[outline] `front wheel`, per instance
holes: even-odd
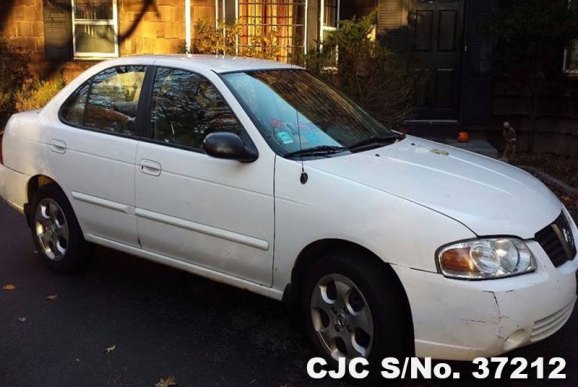
[[[53,184],[40,187],[34,196],[31,208],[31,226],[32,236],[38,252],[44,261],[51,270],[62,273],[67,273],[76,271],[86,263],[88,258],[88,253],[85,248],[85,243],[80,227],[69,202],[62,190]]]
[[[336,367],[339,358],[350,360],[357,357],[366,358],[370,365],[366,368],[370,373],[370,381],[379,376],[382,358],[389,357],[401,358],[413,355],[414,348],[410,314],[404,292],[393,272],[373,262],[362,252],[352,250],[348,251],[327,253],[309,268],[302,287],[301,311],[304,319],[306,333],[318,355],[323,356],[331,367]]]

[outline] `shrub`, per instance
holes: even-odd
[[[15,94],[25,82],[32,77],[26,68],[30,58],[30,53],[14,44],[13,40],[6,38],[0,37],[0,118],[6,117],[14,111],[15,103]]]
[[[58,78],[52,81],[42,81],[36,80],[26,83],[20,90],[15,93],[15,105],[16,111],[22,111],[42,108],[44,106],[64,87],[65,83],[61,74]]]
[[[200,54],[214,54],[235,56],[237,53],[237,39],[243,27],[243,22],[240,21],[233,25],[227,24],[221,24],[217,28],[211,23],[200,21],[195,26],[195,37],[190,51],[185,45],[180,48],[181,52]],[[262,27],[258,27],[255,34],[249,37],[248,45],[239,45],[238,50],[238,54],[241,56],[265,59],[276,59],[279,55],[279,33],[275,30],[265,31]]]
[[[390,51],[372,38],[375,19],[375,13],[360,19],[345,20],[340,22],[340,28],[329,35],[322,45],[323,50],[310,51],[301,61],[308,69],[335,86],[369,112],[376,118],[393,128],[398,128],[412,113],[419,88],[422,83],[422,78],[415,70],[416,66],[411,57]]]
[[[512,89],[524,94],[526,109],[529,120],[530,142],[529,150],[533,152],[540,104],[547,94],[548,90],[556,87],[566,81],[562,69],[562,55],[565,47],[569,47],[578,36],[578,8],[576,1],[560,0],[547,1],[541,0],[518,1],[514,0],[501,0],[500,7],[482,29],[490,38],[494,45],[491,57],[497,74],[507,79]]]

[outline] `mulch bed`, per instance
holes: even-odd
[[[529,166],[540,170],[559,180],[573,188],[578,189],[578,157],[565,156],[550,154],[519,154],[514,160],[510,160],[511,163],[518,166]],[[544,182],[560,199],[565,205],[571,213],[576,221],[578,221],[578,195],[569,195],[544,181]]]

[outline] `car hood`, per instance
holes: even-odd
[[[446,215],[462,223],[479,236],[500,235],[518,236],[525,239],[533,238],[535,233],[553,221],[561,213],[562,205],[551,191],[529,173],[505,163],[456,148],[409,136],[407,138],[389,146],[345,156],[316,160],[307,163],[310,167],[405,199]]]

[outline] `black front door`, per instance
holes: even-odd
[[[463,46],[464,0],[409,0],[409,22],[411,37],[411,49],[418,61],[419,72],[424,76],[424,85],[418,103],[416,114],[416,119],[431,119],[458,120],[460,80]]]

